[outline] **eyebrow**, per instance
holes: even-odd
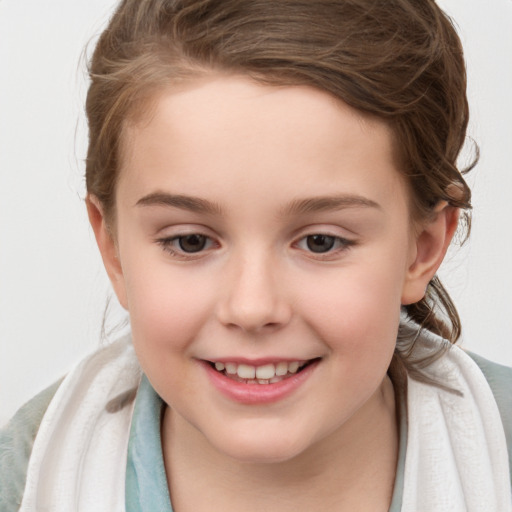
[[[217,204],[204,199],[191,196],[180,195],[158,192],[147,195],[138,200],[136,204],[138,206],[167,206],[181,209],[199,213],[204,213],[214,215],[218,215],[222,213],[221,207]]]
[[[310,198],[298,199],[291,202],[290,205],[283,210],[283,215],[290,215],[340,210],[348,208],[369,208],[382,209],[378,203],[370,199],[357,195],[344,195],[340,196],[323,196]]]
[[[381,209],[380,205],[374,201],[364,197],[356,195],[343,195],[341,196],[324,196],[294,200],[280,212],[283,216],[341,210],[348,208],[370,208]],[[222,208],[218,204],[198,197],[176,194],[172,194],[160,192],[156,192],[147,195],[138,200],[136,206],[165,206],[177,208],[198,213],[203,213],[213,215],[218,215],[222,214]]]

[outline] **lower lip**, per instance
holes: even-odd
[[[296,374],[276,383],[262,384],[248,384],[239,382],[231,379],[216,370],[207,362],[201,361],[202,366],[206,369],[209,378],[215,388],[230,399],[237,402],[245,404],[267,404],[277,402],[289,396],[305,383],[319,364],[319,360],[316,360]]]

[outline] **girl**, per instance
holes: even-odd
[[[435,274],[470,200],[470,192],[455,162],[464,141],[468,117],[462,49],[453,27],[434,2],[348,0],[304,1],[124,0],[99,40],[90,65],[91,84],[86,102],[90,134],[87,161],[87,212],[117,298],[130,315],[131,335],[88,357],[59,383],[22,409],[1,435],[1,510],[161,510],[178,512],[212,510],[303,510],[506,511],[512,509],[507,442],[512,432],[510,393],[511,372],[452,346],[461,332],[456,310]]]

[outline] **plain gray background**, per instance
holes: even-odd
[[[80,357],[98,346],[103,312],[109,288],[86,216],[84,204],[83,161],[86,145],[86,128],[82,108],[86,92],[84,48],[101,31],[115,3],[111,0],[0,0],[0,424],[10,417],[23,402],[67,372]],[[512,30],[512,0],[444,0],[438,3],[456,20],[466,51],[472,119],[469,134],[480,144],[482,160],[469,179],[474,191],[474,215],[472,239],[464,248],[452,250],[440,273],[459,309],[464,324],[463,346],[504,364],[512,365],[512,168]],[[114,307],[114,323],[121,317]]]

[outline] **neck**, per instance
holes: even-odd
[[[201,433],[167,408],[162,427],[163,449],[169,487],[175,512],[222,510],[226,512],[244,510],[250,512],[274,510],[299,512],[309,510],[339,511],[349,510],[353,512],[361,510],[387,511],[391,500],[397,461],[398,441],[394,395],[391,381],[387,378],[371,402],[371,407],[365,405],[347,422],[331,434],[290,460],[268,463],[242,462],[227,456],[210,445]]]

